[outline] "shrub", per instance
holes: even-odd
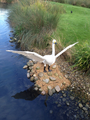
[[[52,33],[56,28],[60,17],[60,13],[64,12],[62,7],[50,4],[50,2],[45,2],[38,0],[20,0],[19,2],[15,4],[10,8],[9,18],[14,28],[15,26],[15,31],[16,35],[17,35],[22,39],[21,42],[21,47],[24,48],[29,49],[32,45],[36,47],[43,48],[47,46],[48,42],[49,39],[50,41],[50,37]]]
[[[63,3],[70,4],[78,6],[86,7],[90,8],[90,0],[49,0],[52,1]]]
[[[85,71],[88,71],[90,68],[90,43],[86,41],[81,45],[79,44],[80,49],[74,54],[75,59],[74,63],[75,61],[75,65],[72,67],[76,67],[77,65],[78,69]]]

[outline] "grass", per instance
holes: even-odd
[[[15,4],[10,8],[9,19],[14,27],[15,28],[15,32],[21,39],[21,47],[22,49],[26,49],[28,50],[32,46],[40,48],[45,48],[48,44],[49,40],[51,39],[51,35],[52,33],[56,28],[59,21],[59,17],[62,12],[63,12],[63,8],[55,5],[50,4],[50,2],[45,2],[38,0],[20,0],[19,2]]]
[[[9,18],[15,28],[15,31],[18,36],[22,39],[21,43],[21,47],[24,49],[29,50],[31,46],[40,48],[40,46],[43,48],[47,46],[48,42],[53,38],[57,40],[63,48],[78,41],[79,43],[72,48],[70,52],[72,53],[72,60],[75,65],[76,66],[85,71],[89,70],[90,68],[90,54],[89,56],[90,50],[90,21],[90,9],[81,7],[73,6],[68,4],[64,4],[53,2],[47,2],[44,4],[36,1],[35,4],[31,4],[30,1],[31,0],[21,0],[23,1],[18,4],[14,4],[14,5],[11,9],[11,10]],[[65,12],[62,11],[67,11]],[[63,14],[60,13],[65,13]],[[72,14],[71,12],[72,10]]]
[[[76,63],[75,65],[79,67],[79,68],[84,70],[85,71],[89,69],[90,67],[90,21],[89,23],[90,19],[90,9],[86,8],[79,7],[65,4],[61,4],[65,9],[66,13],[61,15],[61,20],[58,24],[56,31],[53,34],[53,38],[54,36],[57,40],[59,38],[63,47],[64,49],[64,47],[70,45],[68,44],[73,44],[73,43],[78,41],[80,43],[78,44],[74,47],[76,51],[75,52],[73,48],[72,47],[74,59],[72,61]],[[72,14],[71,12],[72,10]]]
[[[90,8],[90,0],[50,0],[53,1],[67,4],[71,4],[72,5],[85,7]]]

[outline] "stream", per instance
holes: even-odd
[[[11,31],[13,30],[9,23],[7,22],[8,14],[9,11],[8,8],[5,8],[0,5],[0,120],[89,120],[90,118],[89,113],[90,115],[89,107],[84,104],[83,103],[83,107],[80,108],[78,98],[70,97],[70,93],[68,90],[62,91],[59,93],[58,94],[56,93],[51,96],[44,96],[40,95],[36,92],[33,89],[33,83],[26,77],[27,71],[23,69],[23,67],[28,61],[29,60],[25,57],[21,55],[11,53],[7,53],[6,50],[19,50],[19,48],[16,48],[16,47],[15,43],[10,43],[9,41],[10,39],[13,35]],[[87,110],[83,109],[86,108]]]

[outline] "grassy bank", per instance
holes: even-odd
[[[15,29],[15,34],[18,35],[21,40],[21,47],[22,49],[26,49],[28,50],[32,46],[40,48],[45,48],[48,44],[49,40],[51,39],[51,35],[54,30],[55,32],[55,30],[60,19],[60,14],[64,13],[63,12],[63,8],[59,6],[53,5],[51,3],[45,2],[38,0],[20,0],[19,2],[15,4],[10,8],[9,19]]]
[[[66,11],[66,13],[61,16],[61,20],[58,25],[56,30],[53,35],[54,36],[55,36],[57,40],[59,38],[63,46],[67,46],[67,45],[78,41],[79,43],[76,47],[75,45],[76,50],[77,51],[73,53],[74,55],[75,62],[74,60],[73,60],[80,69],[88,70],[90,66],[90,39],[89,41],[90,37],[90,21],[89,23],[90,19],[90,9],[86,8],[79,7],[65,4],[62,4]],[[72,14],[71,12],[72,10]]]
[[[73,48],[72,47],[73,52],[71,51],[73,54],[72,56],[73,60],[72,60],[75,64],[77,66],[81,69],[85,71],[88,71],[90,67],[90,39],[89,41],[90,35],[90,13],[90,9],[81,7],[74,6],[66,4],[64,4],[53,2],[45,2],[35,1],[33,2],[29,0],[22,0],[17,3],[13,5],[10,9],[9,19],[15,29],[15,33],[21,40],[21,48],[27,50],[29,50],[31,46],[41,48],[45,48],[48,44],[51,39],[54,38],[58,41],[59,41],[63,48],[73,43],[78,41],[80,43]]]

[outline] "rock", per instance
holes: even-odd
[[[66,85],[66,82],[63,82],[62,85]]]
[[[26,71],[29,73],[30,73],[30,70]]]
[[[83,110],[85,111],[89,110],[85,107],[83,107]]]
[[[38,66],[37,65],[36,70],[39,70],[41,68]]]
[[[17,38],[14,38],[14,41],[17,41]]]
[[[66,102],[66,105],[69,106],[70,105],[69,102]]]
[[[66,94],[63,94],[63,97],[66,97]]]
[[[9,42],[13,43],[14,41],[13,40],[9,40]]]
[[[60,79],[63,79],[61,78],[63,77],[59,76]]]
[[[40,93],[43,95],[45,95],[46,94],[44,90]]]
[[[36,87],[39,85],[35,84],[33,85]]]
[[[30,72],[30,77],[32,77],[34,73],[32,72]]]
[[[30,67],[34,66],[33,65],[33,62],[27,62],[27,66]]]
[[[28,66],[26,65],[22,67],[24,68],[22,69],[27,69]]]
[[[79,103],[79,107],[82,108],[83,107],[82,103]]]
[[[49,89],[48,92],[48,93],[51,97],[53,94],[52,89]]]
[[[13,37],[10,37],[10,39],[13,39]]]
[[[64,94],[64,91],[62,89],[62,94]]]
[[[48,89],[52,89],[52,88],[49,84]]]
[[[54,113],[52,112],[54,111],[50,110],[50,114]]]
[[[66,80],[68,77],[68,75],[66,73],[65,76]]]
[[[49,79],[44,79],[42,80],[46,83],[49,83]]]
[[[21,43],[21,40],[18,40],[17,43]]]
[[[90,93],[90,89],[89,87],[89,91]]]
[[[31,71],[34,75],[35,71],[33,68]]]
[[[33,68],[31,65],[29,68],[30,72]]]
[[[33,77],[36,77],[36,74],[33,74]]]
[[[34,78],[34,81],[37,81],[38,79],[38,77],[36,75]]]
[[[39,91],[42,92],[42,90],[43,89],[39,88]]]
[[[42,88],[38,85],[37,83],[37,87],[40,88]]]
[[[55,69],[56,67],[56,65],[53,65],[52,68]]]
[[[43,75],[43,72],[41,72],[37,75],[40,77],[43,77],[44,73]]]
[[[53,75],[58,76],[58,74],[56,73]]]
[[[30,80],[32,83],[34,81],[34,77],[31,77]]]
[[[33,64],[36,64],[37,62],[38,61],[33,61]]]
[[[48,77],[49,76],[52,76],[52,72],[47,72]]]
[[[52,92],[55,93],[55,89],[53,87]]]
[[[55,89],[58,93],[60,91],[60,87],[57,85],[55,88]]]
[[[30,78],[30,74],[31,73],[27,72],[27,78]]]
[[[38,87],[35,87],[34,90],[37,91],[38,89]]]
[[[56,81],[56,78],[52,77],[50,77],[48,78],[52,81]]]
[[[90,108],[88,104],[86,104],[85,107]]]
[[[69,99],[74,100],[74,97],[72,96],[69,97],[71,98]]]

